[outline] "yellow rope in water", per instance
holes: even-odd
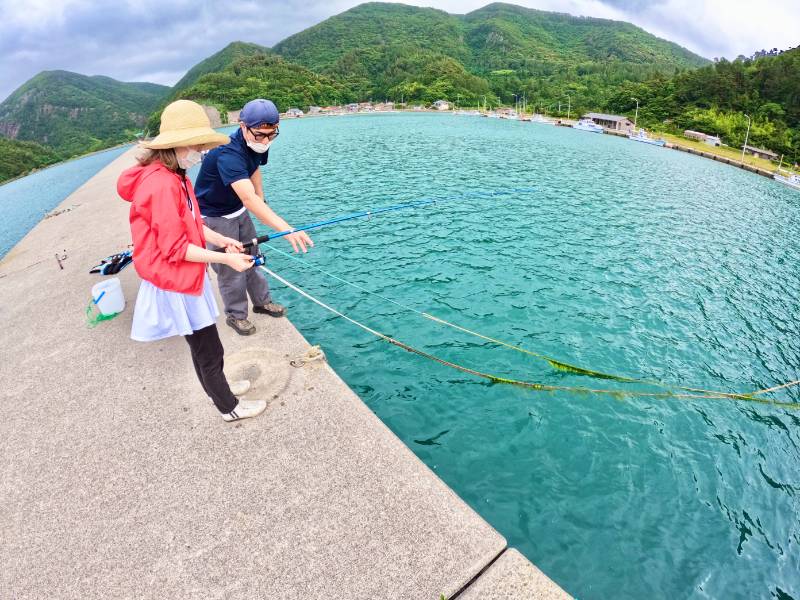
[[[755,395],[762,394],[799,385],[800,385],[800,380],[790,382],[769,388],[764,389],[753,392],[749,395]]]
[[[753,394],[740,394],[671,384],[649,379],[639,379],[592,370],[577,366],[477,332],[401,303],[358,285],[272,246],[266,246],[270,250],[302,264],[340,282],[359,290],[437,323],[515,351],[520,352],[547,362],[555,369],[566,372],[625,383],[632,383],[701,394],[710,394],[716,396],[725,396],[736,399],[742,399]],[[755,393],[765,393],[773,390],[763,390]],[[787,384],[783,387],[800,383],[800,381],[792,384]]]
[[[443,365],[496,383],[507,384],[539,391],[602,394],[620,397],[631,395],[654,398],[674,398],[687,400],[700,399],[732,399],[759,403],[795,409],[800,409],[800,403],[788,402],[782,402],[745,395],[731,394],[719,392],[711,392],[699,394],[694,394],[667,392],[623,392],[615,390],[596,389],[580,387],[562,386],[555,386],[501,377],[466,367],[443,359],[418,349],[369,327],[331,307],[275,273],[265,266],[260,266],[263,271],[299,294],[323,308],[377,337],[410,352],[429,359]]]

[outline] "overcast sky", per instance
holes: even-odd
[[[237,39],[271,46],[286,37],[358,4],[357,0],[252,0],[207,2],[203,0],[121,0],[105,2],[91,0],[0,0],[0,100],[42,70],[62,69],[89,75],[106,75],[122,81],[147,81],[171,86],[193,65]],[[516,4],[534,8],[629,21],[660,37],[674,41],[707,58],[749,55],[758,49],[785,48],[800,45],[800,0],[764,0],[756,5],[742,0],[515,0]],[[465,13],[487,4],[488,0],[412,0],[404,3],[439,8],[452,13]]]

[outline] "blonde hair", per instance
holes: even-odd
[[[171,171],[176,172],[180,169],[175,151],[172,147],[165,149],[145,149],[144,153],[136,157],[140,166],[146,166],[154,162],[158,161]]]

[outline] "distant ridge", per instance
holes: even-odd
[[[12,140],[32,141],[49,146],[63,157],[101,149],[129,140],[143,127],[149,115],[169,91],[169,87],[148,83],[134,83],[122,82],[103,76],[87,76],[65,71],[43,71],[17,89],[0,106],[0,134]]]
[[[269,48],[252,43],[237,41],[231,43],[221,50],[193,66],[172,88],[172,96],[189,87],[205,74],[222,71],[234,62],[242,58],[255,55],[272,53]]]
[[[398,45],[433,51],[461,61],[475,74],[500,69],[540,70],[545,64],[552,67],[602,62],[610,60],[629,65],[644,66],[665,72],[707,65],[709,61],[676,44],[657,37],[630,23],[535,10],[510,4],[494,3],[464,15],[451,15],[441,10],[386,3],[366,3],[355,7],[285,39],[273,47],[273,51],[317,71],[329,68],[348,53],[366,48]]]

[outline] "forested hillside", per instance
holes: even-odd
[[[774,55],[766,55],[751,59],[723,60],[706,67],[681,73],[672,78],[657,78],[641,83],[630,82],[622,85],[608,103],[609,110],[631,113],[635,105],[633,98],[638,98],[640,103],[639,119],[644,123],[677,131],[694,129],[719,135],[731,146],[742,146],[748,123],[745,113],[752,118],[749,144],[761,146],[786,155],[791,162],[800,162],[800,47]]]
[[[22,141],[33,141],[50,147],[65,158],[78,154],[98,150],[132,139],[144,126],[149,116],[170,88],[150,83],[126,83],[102,76],[91,77],[64,71],[45,71],[32,78],[8,97],[0,106],[0,134],[7,138]]]
[[[0,137],[0,183],[42,167],[58,162],[61,158],[56,152],[33,142],[22,142]]]
[[[477,104],[488,91],[502,103],[514,103],[514,95],[526,95],[533,104],[551,104],[569,92],[577,106],[596,106],[605,102],[619,82],[642,81],[660,74],[669,76],[682,70],[708,64],[707,60],[628,23],[539,11],[507,4],[492,4],[466,15],[451,15],[438,10],[394,4],[369,3],[356,7],[282,41],[272,49],[287,59],[346,81],[363,96],[399,98],[401,92],[410,101],[425,100],[436,95],[431,87],[456,93],[467,103]],[[458,65],[460,69],[445,69],[444,78],[432,77],[427,65],[433,61],[448,67]],[[462,78],[464,73],[484,80],[489,89]],[[451,76],[463,81],[446,81]]]

